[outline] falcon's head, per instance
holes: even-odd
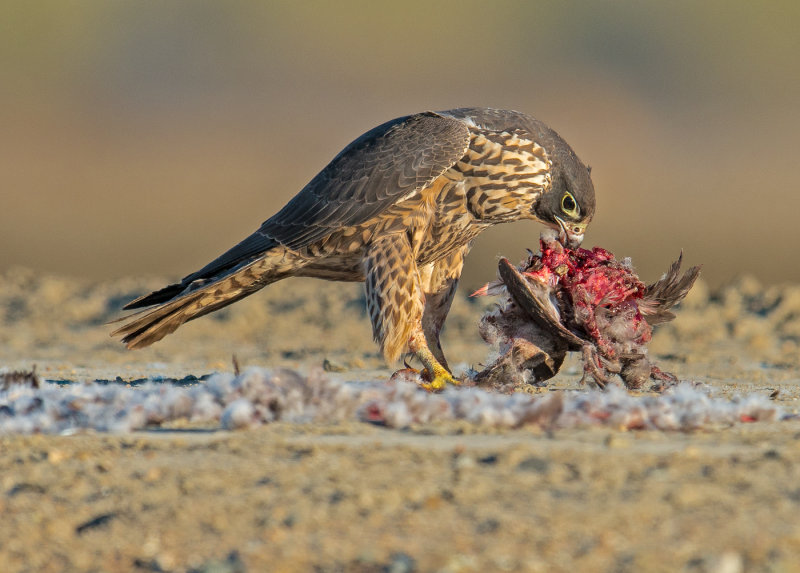
[[[590,175],[590,169],[583,165],[570,149],[561,149],[551,156],[553,163],[550,188],[542,195],[534,207],[535,214],[538,219],[559,231],[559,241],[569,248],[575,248],[581,245],[586,227],[593,217],[595,210],[595,196],[593,184]]]
[[[520,112],[485,108],[461,108],[440,113],[446,116],[456,118],[473,126],[499,133],[508,137],[503,145],[511,147],[514,152],[524,154],[519,147],[515,148],[511,141],[517,145],[523,140],[535,142],[534,148],[543,147],[549,161],[550,185],[539,195],[539,185],[536,190],[536,197],[533,204],[526,204],[524,211],[515,213],[515,217],[534,218],[557,230],[561,243],[570,248],[578,247],[582,241],[585,230],[595,212],[595,197],[589,169],[583,164],[563,138],[543,122]],[[542,164],[540,155],[534,153],[530,158],[533,177],[538,178]],[[514,170],[511,176],[518,181],[527,175],[518,171],[518,165],[510,163],[499,168],[511,166]],[[497,172],[496,155],[491,154],[479,158],[493,161],[486,170]],[[501,196],[493,206],[496,211],[508,216],[509,208],[497,208],[498,202],[502,207],[506,203]],[[497,190],[496,177],[488,180],[488,189]]]

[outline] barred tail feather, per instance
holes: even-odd
[[[144,348],[172,333],[184,323],[219,309],[250,295],[261,287],[249,289],[226,290],[224,284],[229,281],[230,277],[221,281],[162,304],[152,309],[144,310],[119,320],[131,320],[110,334],[113,336],[120,336],[128,349]]]
[[[112,333],[112,337],[119,336],[129,349],[146,347],[173,332],[184,323],[200,317],[233,303],[290,274],[285,266],[286,260],[285,253],[281,252],[254,261],[236,270],[216,279],[207,279],[206,284],[196,281],[187,285],[175,284],[131,302],[126,308],[139,307],[144,303],[158,303],[156,306],[122,318],[114,322],[128,321]],[[171,299],[166,298],[170,291],[175,293]]]
[[[129,310],[150,307],[154,305],[163,303],[174,299],[189,288],[190,284],[183,281],[182,282],[169,285],[163,288],[138,298],[126,304],[122,310]]]

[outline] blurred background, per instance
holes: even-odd
[[[248,234],[287,201],[348,142],[384,120],[413,112],[475,105],[516,109],[535,115],[560,132],[593,171],[599,206],[584,246],[600,245],[632,259],[644,280],[655,280],[682,249],[689,264],[703,264],[705,278],[715,287],[747,272],[765,283],[800,282],[800,190],[796,181],[800,132],[800,4],[794,0],[755,3],[751,0],[607,2],[384,2],[50,1],[6,0],[0,4],[0,272],[16,266],[98,280],[137,274],[177,279],[205,264]],[[540,227],[530,222],[495,228],[478,239],[464,274],[467,289],[493,278],[497,254],[520,260],[526,247],[536,247]]]

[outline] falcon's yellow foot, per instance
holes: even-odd
[[[432,392],[438,392],[444,390],[447,384],[458,385],[461,383],[453,378],[452,374],[437,362],[430,366],[433,368],[426,367],[422,373],[423,378],[425,382],[420,383],[420,387]]]
[[[445,369],[441,368],[431,371],[426,368],[419,370],[407,367],[393,373],[389,380],[392,382],[402,381],[407,382],[413,382],[422,388],[430,392],[438,392],[443,390],[447,384],[459,385],[460,381],[453,378],[451,374]],[[438,372],[438,374],[432,373],[433,372]]]
[[[459,385],[459,382],[453,378],[452,374],[437,360],[427,346],[420,344],[414,351],[415,356],[422,362],[424,368],[421,375],[424,381],[418,384],[423,388],[429,391],[436,392],[443,391],[448,384]]]
[[[424,368],[420,374],[423,380],[417,383],[423,388],[432,392],[438,392],[444,390],[448,384],[459,385],[459,381],[455,380],[450,372],[433,354],[427,344],[424,334],[420,325],[418,324],[409,337],[409,349],[422,364]]]

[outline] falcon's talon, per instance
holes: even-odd
[[[453,377],[446,369],[441,367],[439,368],[435,368],[433,372],[430,371],[426,368],[422,373],[423,378],[429,381],[420,383],[420,387],[432,392],[439,392],[444,390],[448,384],[457,386],[461,384],[461,382]]]
[[[419,370],[410,367],[406,367],[393,373],[390,379],[390,383],[398,380],[409,381],[413,381],[421,388],[431,392],[439,392],[445,389],[447,384],[460,385],[461,381],[454,378],[446,369],[440,368],[435,368],[433,372],[426,368]]]
[[[433,354],[427,345],[421,325],[417,325],[410,337],[408,344],[416,356],[422,363],[424,367],[421,373],[424,382],[418,383],[421,387],[429,391],[440,391],[444,390],[447,384],[460,385],[460,382],[455,379],[447,368],[440,363]]]

